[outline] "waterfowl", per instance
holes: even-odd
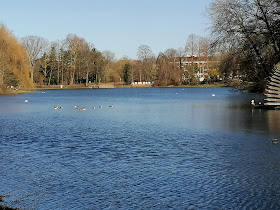
[[[93,106],[92,109],[95,109],[97,107]]]
[[[76,105],[73,107],[76,109],[78,109],[78,106]]]
[[[25,103],[28,103],[28,100],[25,100]]]
[[[253,98],[251,101],[251,105],[255,105],[255,102]]]
[[[63,106],[59,106],[59,109],[63,109]]]
[[[271,139],[272,144],[277,144],[280,143],[276,140],[278,139]]]
[[[80,108],[80,111],[85,111],[87,109],[85,108]]]
[[[213,98],[215,95],[216,94],[212,94]]]
[[[113,108],[113,105],[110,105],[109,108]]]
[[[100,106],[99,104],[99,108],[102,108],[101,104]]]
[[[58,109],[59,107],[58,106],[54,106],[54,109]]]

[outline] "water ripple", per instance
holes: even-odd
[[[29,208],[34,206],[38,209],[235,209],[280,209],[279,202],[280,154],[278,145],[272,145],[269,139],[271,135],[270,130],[276,127],[267,127],[265,120],[271,114],[265,113],[253,113],[242,106],[237,106],[233,109],[228,109],[229,103],[236,103],[236,95],[233,100],[224,100],[234,94],[225,89],[212,89],[205,92],[195,89],[196,93],[184,91],[176,99],[171,97],[173,89],[157,89],[145,90],[123,90],[122,94],[115,92],[121,90],[103,90],[91,92],[70,91],[60,92],[51,91],[42,98],[37,98],[39,94],[31,95],[36,103],[28,110],[0,114],[0,149],[1,159],[0,182],[1,186],[0,194],[11,194],[7,201],[11,205]],[[102,110],[87,110],[83,113],[73,109],[77,99],[73,95],[86,105],[104,104]],[[53,110],[53,101],[64,106],[62,111]],[[214,90],[217,97],[205,100]],[[114,104],[114,109],[106,109],[106,104]],[[26,197],[20,203],[13,202],[22,197]],[[51,111],[45,111],[49,107]]]

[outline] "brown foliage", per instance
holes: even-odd
[[[157,59],[157,78],[154,85],[159,86],[177,85],[181,85],[181,81],[182,73],[183,73],[178,65],[178,63],[176,63],[176,55],[168,56],[168,55],[170,51],[169,49],[165,54],[161,53],[159,55]]]
[[[16,86],[22,89],[33,89],[33,84],[30,78],[29,73],[30,68],[28,59],[26,51],[13,34],[10,32],[2,25],[0,28],[0,85],[5,86],[3,87],[10,86]]]

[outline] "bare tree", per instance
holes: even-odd
[[[139,71],[139,78],[140,82],[142,81],[142,77],[145,79],[153,79],[150,77],[153,77],[152,71],[154,62],[154,55],[151,49],[148,45],[142,45],[138,47],[138,50],[137,54],[138,58],[141,62],[141,65]]]
[[[181,47],[177,49],[176,52],[177,57],[184,57],[186,53],[185,54],[185,50]]]
[[[198,36],[194,34],[190,34],[192,35],[189,35],[186,43],[185,49],[186,53],[192,56],[196,55],[198,52]]]
[[[154,55],[151,49],[148,45],[142,45],[138,47],[138,49],[137,56],[140,61],[144,62],[148,59],[154,56]]]
[[[85,67],[86,71],[86,86],[88,86],[89,80],[89,76],[90,72],[93,72],[94,67],[96,63],[96,52],[95,48],[93,44],[88,43],[88,47],[86,47],[84,54],[85,54],[84,57],[85,64],[86,68]]]
[[[230,57],[239,62],[239,67],[243,74],[247,76],[246,80],[251,81],[256,91],[262,91],[265,86],[265,82],[273,68],[280,60],[280,38],[279,34],[280,6],[278,0],[248,0],[244,1],[236,0],[215,0],[209,9],[209,14],[212,21],[212,32],[214,39],[212,46],[221,48],[225,51],[230,51]]]
[[[43,56],[44,52],[45,52],[48,45],[48,41],[45,39],[41,37],[35,36],[26,36],[21,39],[21,42],[26,50],[28,55],[31,68],[31,77],[32,81],[34,81],[33,78],[34,70],[35,60]]]
[[[65,42],[68,50],[70,54],[69,66],[70,80],[70,85],[73,85],[75,77],[77,66],[76,67],[78,55],[82,48],[87,44],[84,38],[79,37],[75,34],[69,34],[66,38]]]
[[[176,64],[177,58],[177,52],[174,48],[170,48],[164,51],[166,52],[162,53],[168,58],[169,62],[173,64],[173,68],[175,68],[179,66]]]
[[[104,57],[104,63],[103,80],[104,82],[108,82],[110,80],[109,77],[111,70],[112,72],[111,65],[112,67],[112,62],[113,62],[115,58],[115,54],[112,52],[108,50],[106,50],[102,52],[102,54]]]
[[[183,60],[186,54],[185,50],[181,47],[176,50],[176,55],[179,60],[179,65],[180,69],[183,69]]]
[[[57,40],[57,41],[51,43],[51,49],[54,49],[56,61],[57,69],[57,84],[63,83],[63,68],[62,55],[62,51],[65,44],[63,41],[61,41]]]
[[[194,56],[198,54],[198,36],[194,34],[190,34],[192,35],[189,35],[185,46],[185,50],[187,54],[191,56],[192,60],[192,66],[191,64],[192,71],[196,70],[193,68],[195,68],[194,61]]]
[[[181,83],[182,72],[176,61],[177,61],[177,52],[176,50],[171,48],[172,49],[168,49],[163,53],[159,53],[159,54],[156,61],[157,67],[157,74],[156,85],[160,85],[158,86],[165,85],[163,86],[172,85],[180,85]]]

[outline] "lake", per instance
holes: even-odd
[[[230,88],[147,88],[145,89],[101,89],[79,90],[39,90],[34,93],[0,97],[0,155],[1,159],[0,182],[0,195],[10,195],[4,199],[13,207],[44,209],[220,209],[280,209],[280,145],[274,144],[270,140],[280,136],[280,110],[253,110],[250,105],[251,99],[261,100],[263,96],[234,90]],[[81,111],[73,107],[76,105],[87,110]],[[62,106],[64,109],[54,109],[54,106]]]

